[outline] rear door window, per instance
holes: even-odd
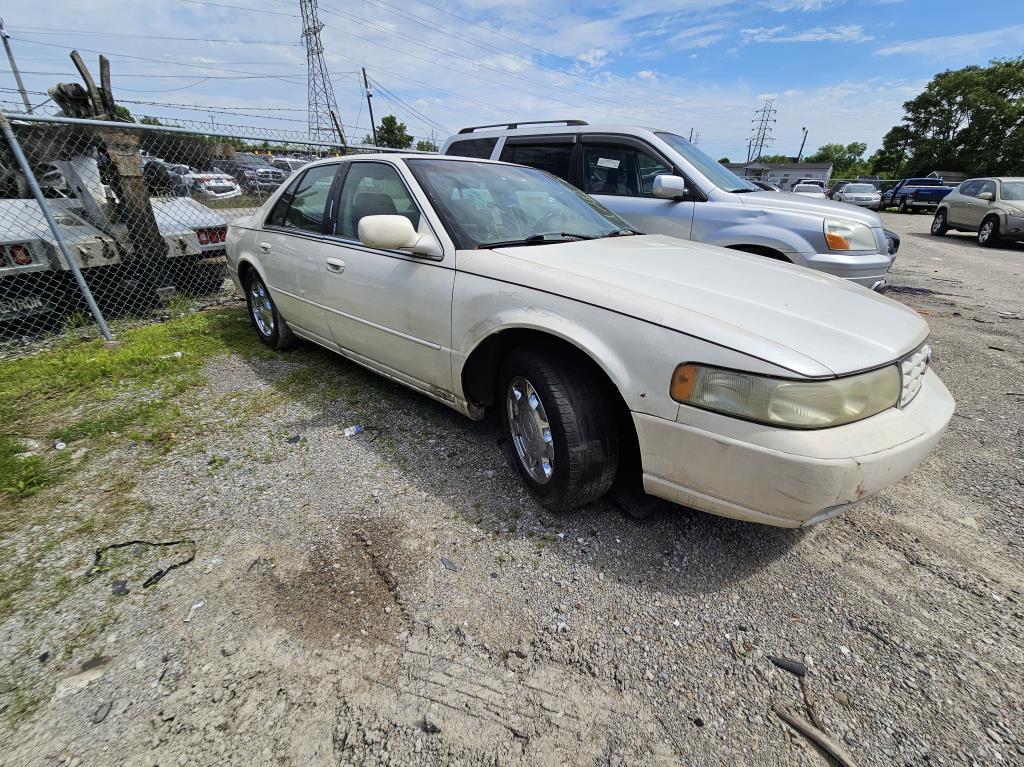
[[[570,181],[571,160],[574,144],[566,142],[549,144],[506,144],[501,157],[503,161],[530,166],[545,171],[566,181]]]
[[[323,234],[324,216],[327,202],[332,184],[339,167],[337,164],[317,166],[311,168],[293,183],[275,206],[268,221],[272,225],[318,234]]]
[[[995,197],[996,189],[995,181],[988,180],[983,182],[976,196],[981,196],[979,195],[987,192],[991,194],[994,200]]]

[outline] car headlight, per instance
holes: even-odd
[[[876,245],[874,235],[869,227],[860,223],[836,219],[825,219],[824,224],[824,234],[830,249],[847,251],[866,250],[876,250]]]
[[[836,426],[864,419],[897,405],[901,394],[902,382],[899,367],[893,365],[856,375],[826,380],[792,380],[775,378],[689,363],[684,363],[675,368],[670,387],[671,398],[680,403],[774,426],[802,429],[816,429]]]

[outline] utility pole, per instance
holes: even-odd
[[[366,93],[368,108],[371,124],[371,128],[374,146],[377,146],[377,137],[372,108],[372,92],[369,85],[365,67],[363,67],[362,72],[364,80],[364,86]]]
[[[761,158],[765,143],[771,143],[775,140],[770,136],[772,128],[771,123],[777,122],[773,115],[778,111],[773,108],[774,99],[766,99],[765,105],[754,113],[759,116],[752,121],[756,125],[752,130],[752,137],[748,142],[748,153],[747,162]]]
[[[324,26],[320,21],[318,15],[318,0],[300,0],[300,8],[303,28],[302,35],[307,51],[307,79],[308,95],[307,102],[308,134],[311,139],[328,143],[333,143],[336,136],[332,113],[337,113],[337,106],[332,84],[327,69],[324,57],[324,50],[320,34]]]
[[[802,128],[803,133],[803,137],[801,143],[799,153],[798,151],[797,163],[801,162],[806,140],[808,133],[808,129],[805,127]]]
[[[2,18],[0,18],[0,37],[2,37],[7,56],[19,91],[24,103],[27,113],[31,115],[33,111],[11,48],[9,40],[9,36],[4,27]]]
[[[690,130],[689,139],[688,139],[692,144],[693,140],[694,133],[694,129],[692,126]]]

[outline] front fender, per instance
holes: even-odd
[[[784,255],[796,264],[805,265],[805,256],[818,252],[819,247],[811,243],[801,232],[773,225],[766,225],[762,222],[754,223],[740,222],[718,230],[708,238],[700,238],[702,242],[728,248],[741,248],[745,246],[754,246],[774,250]]]

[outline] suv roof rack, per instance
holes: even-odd
[[[507,123],[466,127],[460,130],[459,135],[463,134],[472,133],[478,130],[490,128],[516,129],[521,126],[534,125],[541,125],[560,124],[568,126],[574,126],[589,125],[586,121],[574,119],[567,119],[563,120],[529,121],[522,121],[515,123]]]

